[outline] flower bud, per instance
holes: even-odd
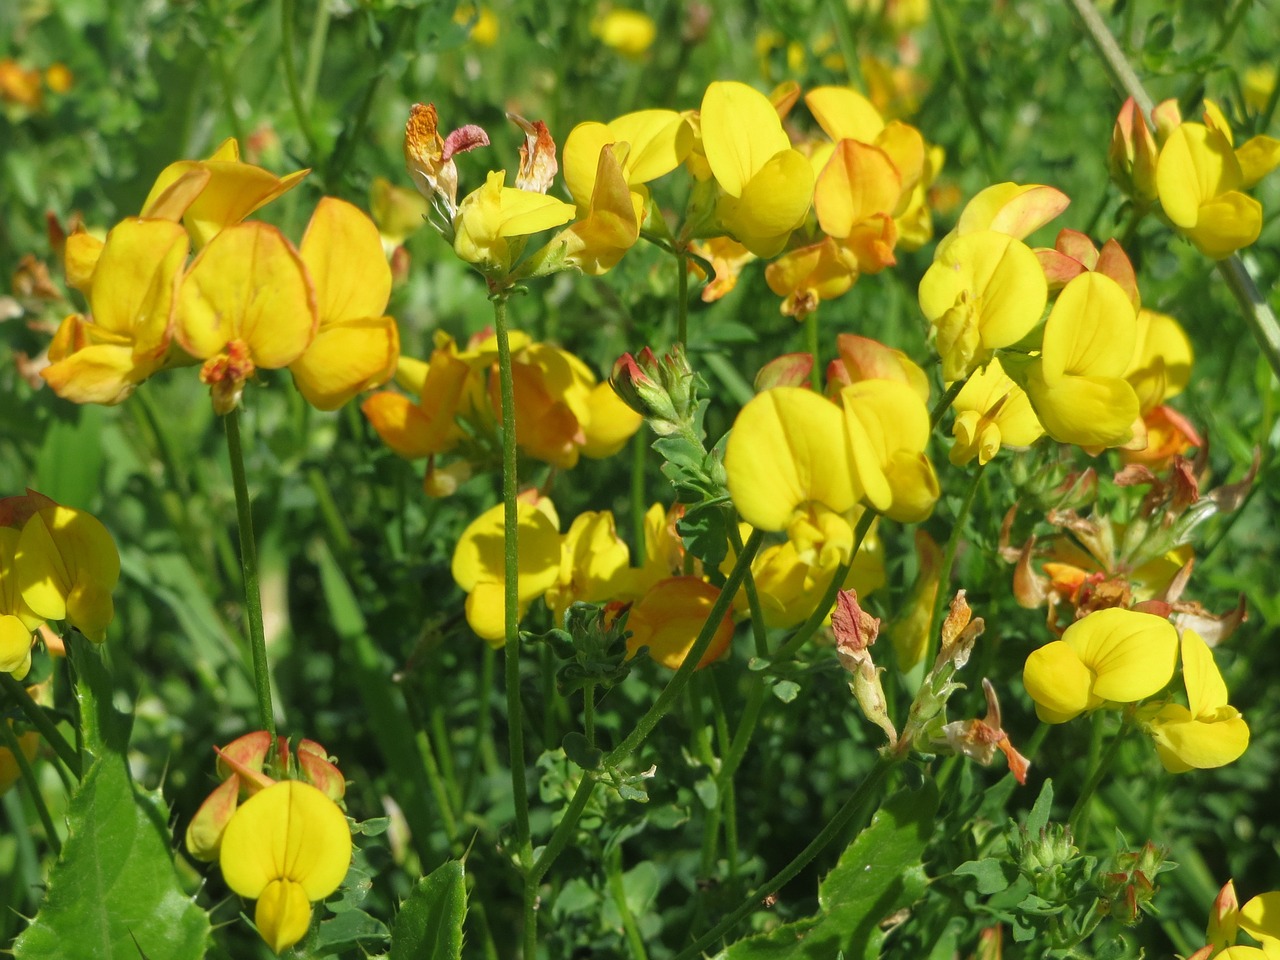
[[[1134,100],[1131,96],[1122,107],[1115,124],[1108,156],[1108,167],[1113,182],[1140,204],[1149,205],[1156,200],[1155,170],[1158,151],[1155,140]]]

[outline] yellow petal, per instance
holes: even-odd
[[[1255,242],[1260,234],[1262,223],[1262,208],[1258,201],[1237,191],[1229,191],[1203,203],[1199,209],[1196,224],[1183,230],[1187,237],[1204,255],[1216,260],[1224,259],[1238,250]]]
[[[1005,182],[991,186],[981,191],[969,201],[958,220],[955,233],[961,235],[983,230],[993,230],[1021,240],[1060,214],[1070,203],[1069,197],[1055,188],[1043,185]]]
[[[1263,177],[1280,165],[1280,140],[1267,136],[1258,135],[1252,138],[1235,151],[1236,157],[1240,165],[1242,176],[1241,189],[1249,189]]]
[[[308,898],[300,885],[287,880],[276,880],[267,885],[258,899],[254,919],[259,932],[271,950],[278,955],[292,946],[305,936],[310,926],[311,908]]]
[[[1120,446],[1132,440],[1132,426],[1138,415],[1139,408],[1137,396],[1128,382],[1117,378],[1072,376],[1061,377],[1049,385],[1039,371],[1039,364],[1034,364],[1025,388],[1036,414],[1046,433],[1059,442],[1075,444],[1087,449]]]
[[[805,95],[805,103],[825,133],[834,141],[849,139],[871,144],[884,128],[885,124],[879,112],[866,97],[847,87],[824,86],[815,88]]]
[[[1239,927],[1251,936],[1261,941],[1268,939],[1280,941],[1280,891],[1272,891],[1255,896],[1245,903],[1240,910],[1239,919]]]
[[[902,183],[900,175],[889,156],[880,148],[848,140],[841,140],[818,178],[814,190],[814,206],[822,230],[830,236],[840,238],[848,237],[854,226],[876,213],[892,213],[901,193]]]
[[[132,346],[128,344],[105,343],[87,346],[41,370],[41,374],[58,396],[76,403],[92,403],[112,405],[122,402],[130,396],[138,383],[155,371],[163,361],[158,360],[151,364],[140,363],[135,359]]]
[[[582,455],[595,459],[608,457],[618,452],[640,427],[644,419],[620,400],[608,382],[602,382],[592,387],[589,402],[589,415],[582,424],[585,441],[581,449]]]
[[[310,170],[300,170],[281,178],[257,166],[236,161],[211,160],[202,162],[212,175],[210,182],[195,201],[188,207],[184,220],[197,247],[205,245],[221,230],[239,223],[254,212],[294,187],[308,174]]]
[[[177,290],[188,251],[188,239],[181,225],[169,221],[129,218],[119,223],[109,234],[96,266],[89,296],[95,323],[108,331],[130,336],[138,354],[161,355],[167,347]]]
[[[1250,733],[1247,724],[1234,708],[1224,707],[1214,713],[1199,717],[1192,716],[1187,709],[1177,704],[1168,704],[1148,723],[1147,732],[1151,735],[1163,765],[1171,772],[1185,772],[1191,769],[1209,769],[1223,766],[1238,759],[1247,749]]]
[[[179,295],[176,333],[181,343],[193,356],[204,359],[218,355],[233,338],[248,344],[254,364],[264,368],[283,368],[301,355],[314,336],[317,320],[314,296],[304,265],[295,250],[276,228],[253,220],[221,231],[196,258],[183,282]]]
[[[791,145],[774,108],[766,96],[745,84],[733,81],[716,81],[708,86],[703,98],[700,117],[703,148],[714,177],[724,191],[732,197],[740,197],[749,182],[779,153],[790,149]]]
[[[1090,695],[1093,675],[1074,650],[1059,639],[1037,649],[1029,655],[1024,666],[1023,678],[1024,686],[1036,705],[1037,716],[1046,723],[1062,723],[1074,718],[1085,710],[1097,705],[1097,698]]]
[[[688,121],[677,111],[658,109],[649,109],[626,114],[610,122],[608,127],[614,141],[628,142],[630,147],[624,167],[627,184],[634,185],[647,183],[672,171],[688,157],[693,145],[693,133]]]
[[[1220,132],[1195,123],[1183,123],[1174,130],[1161,148],[1157,164],[1156,185],[1162,208],[1174,225],[1184,229],[1194,227],[1199,219],[1201,204],[1227,192],[1239,189],[1244,181],[1240,165],[1226,137]]]
[[[284,780],[263,789],[240,805],[224,831],[219,858],[224,880],[233,891],[246,898],[258,899],[273,881],[287,880],[299,886],[308,901],[322,900],[336,890],[346,874],[351,861],[352,846],[349,826],[342,810],[319,789],[303,782]]]
[[[736,419],[724,454],[729,491],[742,519],[760,529],[780,531],[788,526],[796,509],[813,501],[839,513],[850,509],[856,501],[845,448],[845,433],[840,408],[823,397],[801,388],[779,387],[756,396],[743,407]]]
[[[104,240],[82,231],[76,231],[67,237],[64,253],[64,264],[67,283],[72,287],[86,293],[90,287],[93,273],[104,246]]]
[[[706,622],[719,593],[718,588],[696,577],[686,576],[663,580],[656,584],[631,609],[626,623],[630,634],[627,640],[628,654],[633,655],[642,647],[648,647],[650,657],[667,668],[675,670],[681,666]],[[723,654],[732,640],[733,624],[730,610],[725,615],[717,626],[709,646],[698,663],[698,669],[708,666]]]
[[[605,124],[589,121],[574,126],[563,146],[563,175],[575,204],[584,209],[590,203],[602,149],[619,139]]]
[[[1092,691],[1102,699],[1123,703],[1136,701],[1152,695],[1164,688],[1172,677],[1177,655],[1178,639],[1176,629],[1165,618],[1121,608],[1110,608],[1093,612],[1069,626],[1063,635],[1063,640],[1097,676]]]
[[[499,232],[502,237],[509,238],[529,235],[564,224],[575,216],[576,207],[554,197],[515,188],[504,187],[502,193],[502,220]]]
[[[1124,375],[1134,388],[1144,413],[1181,392],[1189,382],[1193,356],[1192,346],[1184,330],[1173,317],[1144,308],[1138,314],[1136,343],[1133,357]]]
[[[300,357],[289,366],[300,392],[309,403],[321,410],[336,410],[358,393],[386,383],[395,372],[399,348],[398,328],[394,319],[388,316],[336,322],[320,329],[315,338]]]
[[[363,401],[361,409],[384,442],[403,458],[416,459],[443,451],[446,447],[446,439],[453,426],[452,419],[428,413],[403,395],[387,391],[374,394]]]
[[[913,522],[927,516],[938,496],[938,482],[931,465],[923,453],[929,434],[929,415],[920,396],[903,381],[865,380],[843,388],[840,395],[853,466],[855,488],[861,486],[867,502],[892,518],[905,522]]]
[[[1021,241],[1003,233],[992,231],[981,231],[957,237],[927,271],[920,284],[918,294],[922,312],[932,322],[936,322],[960,303],[971,312],[981,346],[988,350],[1000,349],[1017,342],[1038,324],[1048,297],[1047,282],[1035,254]]]
[[[1137,339],[1137,319],[1132,305],[1123,289],[1111,278],[1096,272],[1087,272],[1070,281],[1059,295],[1045,327],[1042,349],[1044,378],[1049,384],[1061,375],[1076,375],[1100,378],[1122,377],[1130,365]]]
[[[18,543],[14,563],[18,586],[24,601],[34,613],[47,620],[65,619],[95,642],[101,642],[113,615],[111,592],[118,580],[120,571],[119,555],[111,535],[97,519],[87,513],[65,506],[57,505],[40,509],[24,525]]]
[[[1228,705],[1228,691],[1208,645],[1193,629],[1187,628],[1182,633],[1181,644],[1183,678],[1187,693],[1191,715],[1196,718],[1210,716],[1219,708]]]
[[[554,521],[546,513],[529,503],[517,503],[516,526],[518,594],[524,603],[544,594],[557,579],[561,554],[561,537]],[[453,552],[453,578],[469,594],[482,582],[493,582],[502,586],[504,565],[503,552],[503,506],[499,503],[471,521],[463,531]]]
[[[177,178],[163,186],[159,180],[153,187],[151,195],[147,199],[140,213],[141,217],[179,222],[191,205],[208,184],[212,177],[211,171],[197,161],[181,161],[171,166],[170,171],[177,174]]]
[[[0,672],[11,674],[17,679],[22,679],[30,663],[33,640],[33,633],[22,620],[14,614],[0,614]]]
[[[314,286],[320,327],[341,321],[382,316],[390,296],[392,277],[377,228],[366,214],[351,204],[333,197],[324,197],[317,205],[298,251]]]
[[[787,150],[776,155],[764,164],[750,181],[744,184],[739,197],[724,197],[718,205],[717,212],[727,230],[755,255],[763,257],[773,256],[784,246],[792,231],[802,223],[810,207],[813,193],[813,173],[807,160],[799,151]]]

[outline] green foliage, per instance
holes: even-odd
[[[928,881],[921,859],[930,836],[939,797],[931,783],[916,790],[902,791],[888,798],[873,815],[871,823],[841,855],[839,862],[820,884],[818,895],[820,911],[816,916],[779,926],[772,932],[734,943],[726,953],[726,960],[769,960],[786,957],[828,958],[841,953],[850,959],[879,957],[883,944],[897,920],[894,914],[911,906],[924,894]]]
[[[50,874],[46,898],[37,916],[14,944],[15,956],[32,960],[57,960],[68,957],[135,958],[141,955],[156,960],[196,960],[206,954],[210,933],[209,916],[181,887],[174,867],[168,829],[169,811],[158,791],[144,792],[132,782],[121,754],[106,754],[93,764],[71,799],[68,809],[68,835],[61,857]]]
[[[464,867],[460,861],[449,861],[418,881],[407,900],[401,905],[392,929],[390,960],[459,960],[462,954],[464,920],[467,908]]]

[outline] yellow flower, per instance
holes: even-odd
[[[1004,371],[998,358],[993,358],[986,369],[974,372],[956,396],[953,406],[956,416],[952,431],[956,439],[950,451],[950,461],[957,466],[962,466],[977,458],[980,464],[987,464],[1003,446],[1023,450],[1042,436],[1044,431],[1026,394]]]
[[[1136,343],[1132,358],[1124,375],[1137,394],[1141,413],[1145,416],[1166,400],[1182,392],[1189,382],[1193,356],[1191,343],[1176,318],[1144,308],[1137,314]]]
[[[33,612],[22,596],[15,564],[21,529],[0,525],[0,671],[11,674],[15,679],[22,679],[30,669],[33,634],[44,619]]]
[[[652,586],[641,599],[631,606],[626,625],[628,632],[627,647],[629,656],[634,656],[641,647],[648,647],[650,657],[670,669],[678,669],[684,661],[703,627],[720,592],[718,588],[697,577],[681,576],[662,580]],[[704,668],[719,658],[728,649],[733,633],[732,612],[727,609],[697,667]]]
[[[168,221],[128,218],[114,227],[83,268],[90,272],[80,278],[90,304],[90,317],[74,315],[65,319],[49,348],[50,365],[40,373],[58,395],[78,403],[116,404],[127,398],[138,384],[166,365],[177,293],[188,250],[188,236],[180,225]]]
[[[851,289],[859,274],[859,265],[854,257],[842,249],[830,236],[817,243],[791,251],[779,257],[766,267],[765,276],[771,291],[784,298],[780,313],[800,321],[816,310],[820,302],[835,299]]]
[[[925,451],[930,432],[929,414],[919,395],[907,383],[887,380],[865,380],[843,388],[840,394],[855,486],[863,491],[861,499],[889,518],[903,522],[917,522],[929,516],[940,493],[937,477]]]
[[[724,459],[729,492],[741,518],[753,526],[766,531],[783,531],[800,522],[820,526],[838,522],[849,529],[843,560],[852,544],[852,531],[843,516],[861,497],[861,488],[855,488],[841,409],[820,395],[798,387],[777,387],[757,395],[740,410],[727,443]]]
[[[1174,773],[1222,766],[1237,759],[1243,754],[1249,743],[1249,728],[1238,710],[1229,705],[1227,689],[1207,644],[1196,632],[1188,628],[1183,631],[1181,642],[1183,680],[1189,706],[1173,703],[1144,709],[1139,715],[1140,722],[1153,740],[1158,754],[1166,769]]]
[[[1139,417],[1138,397],[1125,376],[1133,356],[1137,332],[1137,318],[1132,302],[1117,282],[1098,272],[1085,272],[1068,283],[1059,296],[1044,327],[1040,359],[1029,364],[1023,386],[1045,431],[1056,440],[1090,449],[1124,445],[1133,439],[1133,425]]]
[[[615,8],[596,18],[591,25],[592,33],[610,48],[628,57],[639,58],[651,47],[656,35],[656,25],[650,17],[641,11]]]
[[[1063,723],[1109,702],[1132,703],[1159,692],[1171,680],[1177,655],[1178,639],[1176,629],[1162,617],[1121,608],[1108,608],[1091,613],[1068,627],[1061,638],[1032,652],[1024,665],[1023,682],[1036,705],[1037,716],[1046,723]]]
[[[1205,124],[1182,122],[1172,129],[1162,144],[1156,166],[1156,186],[1162,209],[1171,223],[1203,253],[1213,259],[1224,259],[1257,239],[1263,222],[1261,205],[1243,192],[1280,164],[1280,140],[1258,135],[1234,150],[1232,133],[1216,103],[1205,101]]]
[[[467,621],[475,633],[496,649],[505,645],[505,612],[504,507],[499,503],[472,521],[463,532],[454,551],[451,568],[453,578],[467,594],[465,613]],[[558,581],[561,564],[561,541],[554,509],[549,500],[540,497],[536,503],[521,500],[517,509],[518,615],[522,617],[532,601],[543,594]]]
[[[102,642],[115,613],[111,593],[120,577],[120,558],[113,539],[103,524],[88,513],[41,498],[46,504],[40,505],[24,524],[16,546],[14,563],[19,591],[30,612],[45,620],[65,620],[96,644]]]
[[[839,359],[828,366],[828,391],[851,383],[874,379],[899,381],[911,387],[924,403],[928,403],[930,392],[929,380],[924,371],[902,351],[892,348],[872,339],[852,334],[839,334],[836,341]]]
[[[959,380],[989,361],[995,350],[1013,345],[1033,330],[1039,322],[1048,297],[1047,282],[1036,255],[1020,240],[1004,232],[984,229],[959,235],[947,243],[923,277],[918,292],[921,310],[936,330],[936,345],[942,360],[942,376],[947,381]]]
[[[813,174],[808,159],[792,147],[774,107],[767,97],[743,83],[723,81],[710,84],[705,92],[700,111],[701,141],[708,165],[722,192],[716,206],[716,215],[726,232],[757,256],[770,257],[782,250],[793,230],[802,224],[812,202]]]
[[[524,237],[561,225],[573,218],[576,211],[573,205],[538,192],[504,186],[505,171],[489,172],[485,184],[464,198],[459,205],[454,221],[454,251],[461,259],[474,265],[487,275],[506,276],[523,244]],[[520,241],[514,248],[511,240]]]
[[[273,369],[287,366],[300,357],[314,338],[318,320],[314,289],[300,255],[276,228],[253,220],[221,230],[201,252],[187,272],[178,295],[176,338],[191,355],[205,361],[200,380],[211,385],[215,411],[224,415],[237,405],[244,385],[258,367]]]
[[[547,589],[544,599],[552,612],[554,624],[558,626],[562,623],[565,612],[572,603],[580,601],[598,603],[619,597],[630,574],[628,546],[617,536],[613,514],[608,511],[589,511],[578,515],[561,541],[560,562],[557,581]]]
[[[219,861],[226,884],[238,895],[258,901],[254,920],[267,945],[278,955],[304,937],[311,921],[311,903],[326,898],[339,887],[350,865],[352,850],[350,829],[341,808],[317,788],[298,781],[281,781],[255,794],[237,808],[222,836]]]
[[[342,200],[326,196],[317,205],[298,251],[315,292],[318,322],[315,337],[289,366],[299,390],[309,403],[321,410],[336,410],[357,393],[386,382],[395,371],[399,352],[399,335],[395,319],[384,314],[393,281],[376,225],[361,210]]]
[[[471,409],[479,378],[465,358],[459,354],[452,338],[437,332],[435,348],[427,365],[401,356],[399,366],[402,371],[413,365],[423,368],[416,378],[417,403],[402,394],[389,391],[378,392],[365,399],[360,408],[385,443],[404,458],[413,459],[435,455],[451,449],[463,435],[457,420]]]
[[[156,179],[143,205],[141,217],[184,221],[196,249],[205,245],[221,230],[239,223],[251,214],[296,186],[310,171],[303,169],[280,178],[261,167],[241,162],[238,140],[229,137],[206,161],[179,160],[165,168]]]

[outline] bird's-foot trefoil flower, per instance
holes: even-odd
[[[1023,682],[1036,707],[1037,716],[1046,723],[1061,723],[1110,703],[1134,703],[1160,692],[1172,677],[1177,657],[1178,639],[1176,629],[1164,618],[1119,607],[1092,612],[1068,627],[1061,638],[1032,652],[1024,665]]]

